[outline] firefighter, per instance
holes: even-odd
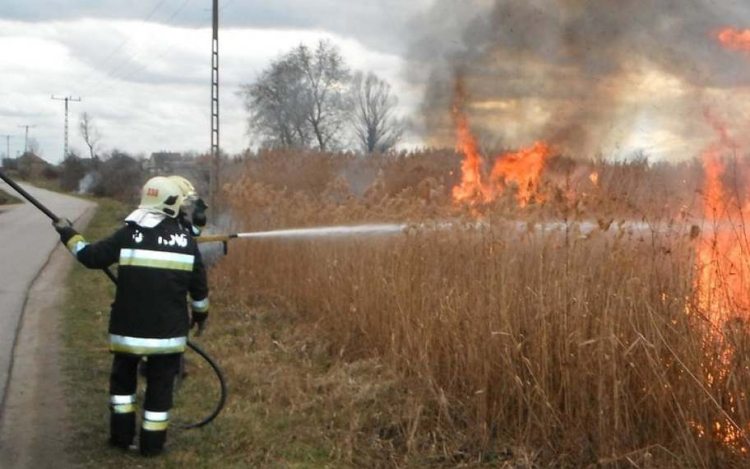
[[[180,223],[188,229],[193,237],[199,237],[203,229],[207,223],[206,211],[208,207],[199,195],[194,186],[189,180],[181,176],[175,175],[166,177],[172,182],[175,183],[180,190],[183,200],[178,216]],[[180,362],[179,375],[180,379],[185,379],[188,375],[185,358],[183,357]],[[147,363],[144,359],[138,371],[142,376],[146,376]],[[202,323],[199,327],[199,333],[202,332]],[[188,211],[192,209],[192,214],[188,217]]]
[[[193,236],[197,237],[201,235],[203,229],[207,223],[207,219],[206,212],[209,207],[202,198],[200,198],[192,183],[187,179],[181,176],[174,175],[167,178],[179,187],[184,199],[184,202],[179,215],[180,221],[189,228]],[[192,207],[192,213],[189,219],[187,212]]]
[[[54,224],[63,242],[82,264],[89,268],[100,269],[119,262],[119,276],[115,300],[112,306],[109,327],[110,351],[114,354],[110,380],[110,445],[125,449],[131,448],[136,432],[136,397],[138,364],[143,357],[148,357],[146,392],[139,442],[140,453],[145,456],[154,456],[162,453],[166,440],[175,379],[186,344],[189,328],[196,326],[202,329],[208,316],[209,300],[205,268],[194,237],[178,218],[183,200],[182,192],[176,184],[164,177],[153,177],[142,189],[140,206],[125,219],[125,225],[108,238],[90,245],[66,220]],[[188,316],[187,294],[192,300],[192,322]]]

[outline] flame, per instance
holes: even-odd
[[[470,128],[468,119],[463,110],[463,105],[465,98],[462,80],[458,79],[455,86],[452,113],[456,128],[456,136],[457,140],[456,151],[465,155],[461,167],[462,174],[461,184],[453,188],[453,198],[457,201],[488,201],[492,199],[491,193],[482,181],[483,177],[484,161],[478,149],[478,143]]]
[[[547,161],[553,154],[550,146],[543,142],[536,142],[531,147],[504,154],[496,159],[489,176],[485,183],[485,161],[481,154],[477,140],[469,125],[468,119],[464,111],[465,94],[461,78],[456,80],[452,110],[452,114],[456,129],[456,151],[465,155],[461,167],[461,183],[453,188],[452,194],[455,201],[473,204],[491,202],[504,193],[506,187],[513,186],[517,187],[516,198],[520,206],[526,206],[531,200],[538,201],[544,200],[538,192],[541,175]]]
[[[723,29],[718,32],[717,37],[718,40],[725,48],[735,50],[750,52],[750,29],[739,30],[729,27]]]
[[[695,281],[695,303],[698,309],[709,322],[709,330],[705,339],[706,351],[718,351],[716,355],[709,353],[705,359],[705,376],[708,387],[721,394],[728,393],[723,400],[728,403],[728,415],[736,414],[736,396],[726,389],[733,361],[737,359],[734,349],[729,345],[726,337],[737,333],[746,334],[748,321],[750,317],[750,247],[742,220],[743,206],[737,195],[726,189],[722,181],[726,168],[721,158],[723,154],[736,151],[739,146],[730,136],[726,125],[706,112],[705,116],[718,136],[717,142],[705,150],[702,156],[705,177],[703,192],[703,217],[709,225],[709,230],[702,230],[696,248],[697,275]],[[748,453],[750,425],[746,423],[741,426],[728,418],[715,422],[710,430],[696,423],[692,423],[700,439],[710,432],[711,436],[728,448],[744,455]]]
[[[538,191],[541,174],[545,166],[547,160],[552,154],[550,146],[543,142],[535,142],[532,147],[520,150],[514,153],[508,153],[497,159],[490,176],[490,181],[496,193],[502,193],[504,187],[514,183],[517,187],[516,197],[520,205],[524,206],[533,200],[538,201],[543,200]]]
[[[595,171],[589,175],[589,180],[596,186],[598,186],[599,180],[599,173]]]
[[[718,332],[722,330],[728,321],[734,318],[747,318],[750,314],[750,295],[748,291],[750,275],[750,260],[747,249],[745,233],[741,232],[742,209],[735,197],[730,197],[721,180],[726,168],[721,160],[722,153],[736,150],[739,146],[730,136],[725,125],[706,112],[706,117],[713,127],[719,139],[702,154],[705,177],[703,210],[704,217],[712,229],[704,233],[697,246],[698,275],[696,281],[697,305]]]

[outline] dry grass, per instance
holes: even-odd
[[[323,362],[328,383],[290,377],[289,394],[275,404],[299,410],[318,407],[317,414],[346,416],[331,421],[325,445],[341,464],[384,466],[486,464],[509,467],[743,467],[749,444],[741,432],[728,442],[726,425],[750,423],[745,393],[750,377],[744,361],[747,339],[744,324],[711,335],[703,312],[695,303],[695,211],[702,174],[698,165],[650,166],[642,162],[615,164],[558,162],[544,178],[544,203],[518,210],[511,194],[489,207],[458,208],[449,202],[447,181],[431,174],[433,166],[451,174],[452,155],[435,165],[424,155],[381,162],[374,182],[359,194],[339,177],[357,170],[329,155],[316,155],[321,173],[307,186],[296,185],[305,174],[290,172],[286,191],[269,179],[282,177],[261,157],[240,163],[243,176],[225,187],[231,195],[233,222],[241,229],[254,229],[377,221],[408,221],[414,226],[397,237],[307,241],[238,241],[231,246],[231,255],[212,272],[216,291],[241,310],[261,304],[296,318],[287,325],[299,348],[270,343],[313,364]],[[341,400],[315,398],[315,390],[346,386],[347,381],[365,394],[367,400],[348,403],[341,415],[335,411]],[[241,359],[228,370],[229,375],[245,375]],[[594,170],[600,174],[599,184],[592,184],[588,176]],[[622,218],[641,225],[617,224]]]
[[[21,201],[16,197],[9,194],[1,189],[0,190],[0,206],[4,205],[8,205],[21,203]]]

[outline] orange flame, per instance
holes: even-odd
[[[520,150],[514,153],[509,153],[497,159],[489,179],[493,188],[499,188],[494,192],[502,193],[503,188],[513,183],[517,186],[517,199],[520,205],[524,206],[532,200],[541,201],[542,197],[538,193],[540,177],[547,160],[552,154],[550,146],[543,142],[536,142],[532,147]]]
[[[736,354],[732,348],[726,346],[726,334],[733,335],[737,330],[747,334],[747,321],[750,316],[750,247],[742,218],[743,211],[738,196],[725,188],[722,179],[726,169],[721,154],[736,151],[739,147],[729,134],[726,125],[706,112],[705,116],[716,132],[718,141],[705,150],[702,156],[705,176],[703,210],[705,219],[710,226],[700,238],[696,247],[697,274],[695,281],[695,299],[698,309],[708,321],[710,327],[705,342],[708,351],[712,349],[712,344],[722,345],[717,356],[706,356],[707,362],[718,366],[718,370],[709,365],[705,371],[708,387],[721,392],[731,375],[730,368]],[[746,423],[741,425],[728,417],[715,422],[710,430],[712,437],[728,448],[743,454],[748,454],[750,426]],[[729,394],[726,398],[728,415],[736,412],[736,396]],[[693,423],[701,439],[708,431],[703,426]]]
[[[589,175],[589,180],[596,186],[598,186],[599,180],[599,173],[595,171]]]
[[[457,143],[456,151],[465,155],[461,165],[462,176],[460,185],[453,188],[453,198],[457,201],[490,201],[492,197],[488,189],[482,182],[482,176],[484,168],[484,161],[479,152],[477,140],[470,128],[467,116],[463,113],[463,104],[465,97],[462,80],[458,79],[455,86],[452,113],[455,122]]]
[[[718,32],[717,37],[718,41],[726,48],[741,51],[750,52],[750,29],[740,30],[727,27]]]
[[[536,142],[530,148],[508,153],[497,158],[487,181],[485,183],[485,161],[480,152],[477,140],[471,129],[466,115],[463,110],[465,95],[462,80],[457,78],[455,87],[452,113],[456,128],[456,151],[465,155],[461,167],[461,183],[453,188],[452,194],[455,201],[473,203],[482,203],[491,202],[504,193],[506,188],[513,185],[517,188],[516,197],[520,206],[525,206],[531,201],[541,201],[542,198],[538,192],[541,175],[547,161],[552,155],[552,150],[549,145],[543,142]]]
[[[722,152],[733,151],[739,147],[730,136],[725,125],[706,112],[706,116],[720,139],[703,153],[703,162],[705,175],[704,188],[704,217],[713,230],[702,237],[697,247],[697,259],[699,263],[699,273],[696,281],[697,303],[713,326],[719,330],[723,329],[727,321],[733,318],[746,318],[750,316],[750,295],[748,291],[750,276],[750,260],[745,243],[746,237],[741,231],[742,210],[739,201],[728,195],[721,179],[725,171],[725,167],[721,159]]]

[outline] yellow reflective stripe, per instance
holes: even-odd
[[[187,339],[184,337],[161,339],[154,339],[130,337],[113,334],[110,334],[110,350],[113,352],[137,354],[138,355],[160,354],[179,353],[184,352]]]
[[[136,395],[135,394],[131,395],[111,395],[110,400],[111,404],[117,404],[115,405],[124,404],[132,404],[136,402]]]
[[[153,421],[144,420],[142,423],[142,429],[149,431],[163,431],[167,430],[169,423],[168,421],[152,422]]]
[[[210,299],[206,298],[203,300],[197,301],[193,301],[191,307],[192,305],[192,311],[197,312],[204,312],[208,311],[210,304],[209,300]]]
[[[117,353],[127,353],[135,355],[155,355],[177,353],[183,353],[185,350],[185,346],[177,346],[170,348],[163,348],[157,349],[151,348],[130,346],[110,343],[110,351]]]
[[[161,412],[157,412],[145,410],[144,413],[144,419],[150,421],[154,422],[161,421],[168,421],[170,416],[169,411]]]
[[[171,270],[192,271],[193,268],[192,264],[188,264],[171,261],[149,260],[144,260],[128,258],[125,259],[121,258],[119,263],[121,267],[124,266],[141,267],[162,269]]]
[[[83,237],[79,233],[68,240],[66,246],[69,251],[75,255],[88,244]]]
[[[120,266],[127,266],[153,268],[173,270],[192,271],[194,262],[194,256],[192,255],[158,251],[134,249],[121,249],[119,262]]]
[[[116,404],[112,406],[114,413],[119,414],[132,413],[136,411],[136,405],[134,404]]]

